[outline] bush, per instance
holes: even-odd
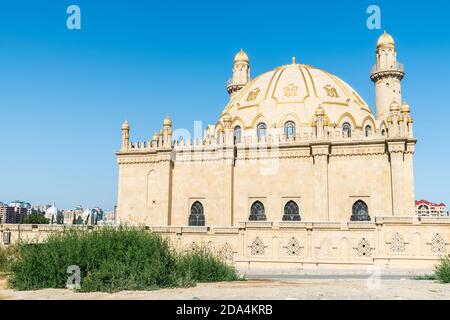
[[[209,250],[205,248],[199,248],[179,256],[179,269],[182,275],[183,276],[191,279],[197,282],[206,282],[229,281],[239,280],[239,277],[234,269],[221,260]]]
[[[436,279],[443,283],[450,283],[450,256],[448,256],[441,260],[440,264],[435,267],[435,272],[434,274]]]
[[[13,245],[9,245],[11,246],[0,246],[0,272],[9,272],[11,267],[12,262],[13,262],[17,255],[18,251],[18,247]]]
[[[151,233],[141,229],[131,229],[123,227],[116,228],[103,228],[90,231],[71,230],[58,234],[51,235],[45,244],[20,244],[19,249],[19,258],[11,266],[12,275],[9,280],[11,287],[20,290],[29,290],[47,288],[65,288],[68,277],[67,270],[68,266],[75,265],[80,268],[81,276],[81,291],[106,291],[110,292],[122,290],[151,290],[161,288],[167,288],[191,286],[197,281],[215,281],[236,279],[235,270],[211,254],[202,251],[179,254],[174,251],[167,240],[156,234]]]
[[[430,274],[427,274],[414,277],[415,280],[436,280],[442,283],[450,283],[450,256],[446,256],[448,257],[443,258],[439,264],[435,266],[435,268],[434,273]]]

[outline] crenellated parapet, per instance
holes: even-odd
[[[376,130],[369,135],[361,128],[356,128],[349,132],[345,132],[331,123],[323,108],[319,106],[310,125],[298,128],[295,134],[287,135],[277,128],[272,128],[263,136],[259,137],[254,134],[240,136],[238,142],[234,137],[230,119],[225,117],[223,120],[224,126],[214,135],[205,134],[202,138],[192,139],[185,139],[181,137],[176,140],[172,140],[172,120],[168,117],[164,120],[163,125],[159,132],[155,132],[150,141],[131,142],[129,135],[129,125],[126,121],[122,127],[122,147],[118,154],[119,163],[138,162],[137,158],[141,156],[154,162],[170,160],[175,161],[192,161],[188,159],[201,159],[201,161],[215,161],[227,158],[234,157],[234,149],[238,155],[241,150],[255,150],[260,153],[265,150],[272,154],[270,158],[274,158],[275,150],[281,158],[286,157],[285,153],[289,154],[291,150],[307,147],[312,150],[318,145],[331,146],[332,154],[340,156],[362,154],[380,153],[384,153],[384,149],[393,152],[397,151],[386,148],[387,140],[400,139],[403,145],[410,146],[408,150],[412,153],[415,143],[412,131],[412,118],[410,114],[410,107],[405,102],[401,108],[397,103],[393,102],[386,120],[387,124],[387,135],[380,130]],[[371,145],[372,151],[368,150]]]

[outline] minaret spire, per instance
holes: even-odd
[[[241,49],[235,56],[232,71],[232,77],[227,83],[227,89],[228,93],[232,96],[233,95],[244,87],[244,86],[250,82],[250,67],[249,58],[247,54]]]
[[[122,145],[121,150],[124,151],[128,150],[129,146],[129,132],[130,128],[127,120],[126,119],[122,125]]]
[[[370,76],[375,85],[375,96],[376,118],[378,120],[385,120],[389,112],[391,104],[394,101],[401,103],[402,99],[401,90],[401,82],[404,77],[404,66],[397,61],[397,51],[393,37],[385,31],[378,39],[376,51],[376,63],[372,68]]]

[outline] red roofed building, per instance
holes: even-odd
[[[416,199],[415,204],[416,210],[416,214],[419,216],[448,216],[448,212],[445,211],[446,207],[447,206],[443,203],[435,203],[425,200],[421,200],[417,201]]]

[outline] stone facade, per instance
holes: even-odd
[[[376,65],[372,68],[371,77],[375,84],[377,115],[373,115],[370,108],[350,86],[337,77],[323,70],[297,63],[294,57],[292,64],[281,66],[250,80],[250,63],[247,54],[241,50],[235,57],[232,77],[227,84],[230,100],[215,125],[208,125],[203,136],[193,140],[172,130],[172,121],[168,116],[164,121],[162,129],[147,142],[130,142],[130,126],[126,121],[122,127],[122,146],[117,156],[119,166],[118,221],[122,223],[168,226],[188,225],[194,203],[200,203],[203,211],[202,221],[209,226],[235,226],[250,219],[252,207],[257,201],[264,214],[263,220],[270,221],[282,220],[287,202],[295,202],[299,216],[295,220],[329,222],[349,221],[354,215],[355,206],[361,203],[368,220],[378,217],[406,217],[414,215],[414,193],[413,158],[415,143],[409,106],[405,102],[401,107],[401,82],[405,71],[397,64],[395,44],[391,36],[385,33],[380,38],[377,45]]]

